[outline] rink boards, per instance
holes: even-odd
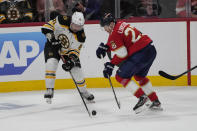
[[[44,83],[45,74],[44,53],[43,55],[44,44],[46,40],[44,36],[40,31],[40,26],[29,26],[27,27],[14,27],[0,28],[0,92],[2,92],[32,90],[38,90],[45,89],[45,81]],[[187,70],[189,63],[193,68],[197,63],[197,55],[196,51],[197,47],[196,43],[197,39],[196,35],[197,23],[196,21],[191,21],[190,26],[190,43],[188,46],[188,30],[187,21],[178,21],[164,22],[149,22],[141,23],[142,22],[130,23],[143,32],[141,33],[148,34],[153,39],[153,43],[157,50],[157,57],[150,70],[148,76],[152,82],[153,86],[184,86],[188,85],[188,77],[184,76],[174,81],[171,81],[163,78],[158,75],[158,70],[163,70],[171,74],[177,75]],[[107,40],[108,34],[103,31],[98,24],[85,24],[85,31],[87,38],[85,45],[82,49],[80,58],[82,66],[86,79],[88,87],[92,88],[109,87],[108,80],[103,78],[102,69],[103,71],[103,61],[96,58],[96,54],[95,52],[100,42],[106,42]],[[66,89],[75,88],[73,83],[69,74],[63,71],[61,67],[62,62],[60,62],[56,76],[57,79],[55,85],[55,89]],[[191,85],[197,85],[197,70],[194,70],[191,74]],[[113,73],[112,80],[115,87],[122,86],[114,80],[115,70]],[[108,61],[107,57],[104,61]]]

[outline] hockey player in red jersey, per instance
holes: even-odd
[[[111,61],[104,64],[105,68],[104,67],[103,74],[106,79],[111,76],[115,65],[119,66],[115,76],[116,80],[120,83],[131,92],[135,96],[139,99],[138,103],[134,106],[133,110],[137,113],[141,112],[147,104],[144,104],[149,100],[153,103],[148,107],[151,109],[162,109],[161,104],[156,94],[156,92],[151,89],[152,86],[150,80],[146,77],[151,66],[156,56],[156,49],[152,44],[152,40],[146,35],[142,34],[139,30],[127,23],[122,21],[116,22],[115,18],[109,13],[105,13],[101,20],[100,24],[109,35],[108,39],[107,44],[101,43],[96,51],[96,55],[100,59],[105,56],[107,52],[113,52],[114,56],[112,57]],[[131,79],[133,77],[139,83],[140,87]]]

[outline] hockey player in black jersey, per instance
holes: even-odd
[[[72,17],[60,15],[58,16],[54,19],[43,25],[42,30],[41,28],[43,34],[45,34],[47,41],[45,45],[44,51],[46,67],[45,82],[47,90],[44,96],[47,100],[47,103],[51,103],[51,99],[53,98],[54,90],[54,85],[56,76],[56,72],[60,58],[62,59],[64,64],[63,65],[65,71],[69,71],[72,74],[77,86],[78,86],[81,93],[84,98],[89,101],[92,101],[94,98],[93,94],[89,93],[86,88],[86,84],[82,70],[79,57],[81,48],[82,47],[84,43],[86,38],[85,33],[83,28],[85,20],[83,14],[80,12],[74,12],[72,16]]]

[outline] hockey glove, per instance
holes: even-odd
[[[73,61],[71,60],[67,60],[63,65],[62,63],[62,68],[66,71],[70,71],[74,66],[75,65]]]
[[[52,45],[56,45],[60,44],[59,40],[56,40],[55,37],[53,33],[47,33],[46,36],[48,40]]]
[[[106,45],[103,44],[105,43],[101,43],[96,51],[96,53],[97,57],[101,59],[102,56],[104,58],[109,47]]]
[[[76,66],[80,68],[81,68],[81,66],[80,61],[78,56],[74,54],[70,54],[69,57],[74,63],[74,66]]]
[[[103,74],[105,78],[109,78],[112,74],[112,72],[114,68],[114,64],[113,64],[110,62],[106,62],[104,65],[105,67],[103,71]]]

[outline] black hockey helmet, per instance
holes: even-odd
[[[101,27],[105,27],[103,26],[108,25],[112,22],[116,22],[115,18],[114,17],[111,13],[106,13],[101,17],[100,22]]]

